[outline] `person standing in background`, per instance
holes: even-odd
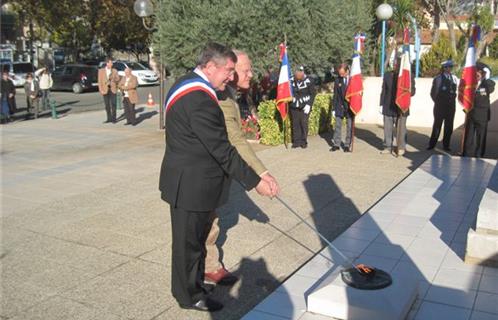
[[[315,90],[314,85],[311,79],[305,75],[303,66],[299,66],[291,80],[291,82],[293,93],[293,99],[290,105],[290,116],[292,127],[292,148],[307,148],[308,124],[309,118],[315,97]]]
[[[106,65],[98,71],[98,85],[100,93],[103,97],[107,116],[105,123],[116,123],[116,97],[117,89],[120,78],[116,69],[112,67],[113,63],[112,58],[109,57],[105,59]]]
[[[28,119],[32,113],[34,108],[34,118],[37,119],[39,111],[39,85],[37,80],[33,78],[33,74],[29,73],[26,76],[26,81],[24,87],[26,97],[27,109],[26,119]]]
[[[346,96],[347,87],[349,83],[349,66],[345,63],[338,65],[337,72],[339,76],[335,79],[334,86],[334,93],[332,99],[333,112],[335,117],[335,124],[333,141],[333,145],[330,151],[334,152],[340,149],[341,145],[343,146],[343,152],[351,152],[352,133],[353,119],[354,115],[349,106]],[[344,143],[342,140],[342,126],[344,117],[346,120],[346,135]]]
[[[491,118],[490,101],[490,94],[495,90],[495,82],[492,80],[487,78],[485,67],[478,67],[477,74],[477,79],[478,83],[474,99],[474,105],[467,115],[467,121],[465,133],[463,156],[476,157],[484,157],[486,145],[487,131],[487,127],[488,123]]]
[[[138,85],[138,81],[136,76],[132,75],[130,68],[126,68],[124,77],[122,77],[119,83],[119,88],[123,93],[123,102],[124,110],[126,121],[125,125],[135,125],[136,118],[135,115],[135,105],[138,101],[138,95],[136,89]]]
[[[41,94],[42,109],[45,110],[49,108],[50,90],[53,84],[53,82],[51,74],[49,73],[47,68],[45,67],[40,69],[35,72],[35,74],[39,79],[39,87]]]
[[[427,149],[432,150],[436,145],[439,138],[441,129],[444,121],[443,147],[445,151],[451,151],[450,146],[451,137],[453,130],[453,125],[455,113],[457,92],[457,86],[458,78],[451,73],[453,62],[452,60],[448,60],[442,63],[442,72],[434,78],[431,90],[431,97],[434,102],[434,110],[433,108],[434,120],[430,141]]]
[[[11,115],[15,113],[17,108],[16,107],[15,95],[16,91],[13,81],[9,77],[8,71],[2,71],[1,89],[1,107],[2,123],[6,123],[11,121]]]

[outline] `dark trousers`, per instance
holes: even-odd
[[[464,146],[463,156],[476,157],[483,157],[485,152],[487,131],[487,122],[476,121],[469,119],[466,125],[465,133]]]
[[[305,114],[303,110],[298,109],[294,108],[290,108],[290,112],[292,127],[292,145],[297,146],[307,145],[308,128],[308,124],[309,114]]]
[[[206,251],[205,244],[209,230],[210,216],[210,212],[193,212],[178,208],[171,207],[172,241],[172,266],[171,289],[173,295],[180,305],[190,305],[201,299],[205,298],[206,292],[203,288]]]
[[[335,122],[334,135],[333,140],[334,146],[340,147],[341,146],[342,134],[342,126],[343,118],[335,116]],[[345,117],[346,119],[346,135],[345,140],[343,144],[344,147],[348,147],[348,149],[351,145],[352,139],[352,134],[353,118],[351,117]]]
[[[123,100],[124,111],[126,119],[126,123],[133,124],[134,124],[136,120],[135,115],[135,104],[131,103],[128,97],[125,97]]]
[[[112,93],[113,92],[109,89],[108,93],[104,95],[103,95],[105,107],[107,115],[107,121],[111,122],[115,122],[116,120],[116,94]]]
[[[452,109],[445,111],[447,112],[441,113],[437,112],[436,107],[434,110],[434,120],[429,145],[430,148],[434,148],[439,138],[442,126],[444,121],[443,145],[444,148],[449,148],[450,144],[451,137],[453,130],[453,125],[455,113],[455,108],[453,107]]]

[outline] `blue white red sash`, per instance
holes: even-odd
[[[199,75],[198,77],[187,79],[178,83],[172,88],[170,90],[166,98],[164,108],[167,113],[173,105],[181,98],[186,95],[194,91],[202,91],[206,93],[218,104],[218,100],[215,92],[210,83],[201,77]]]

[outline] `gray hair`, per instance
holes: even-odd
[[[233,51],[228,47],[219,43],[211,42],[206,45],[203,49],[198,59],[197,65],[201,67],[205,67],[208,63],[212,61],[218,65],[222,65],[226,64],[226,61],[229,60],[233,61],[235,64],[237,61],[237,57]]]

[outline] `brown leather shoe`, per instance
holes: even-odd
[[[235,284],[238,280],[239,279],[224,268],[220,268],[215,272],[210,273],[206,272],[205,275],[204,282],[210,284],[228,286]]]

